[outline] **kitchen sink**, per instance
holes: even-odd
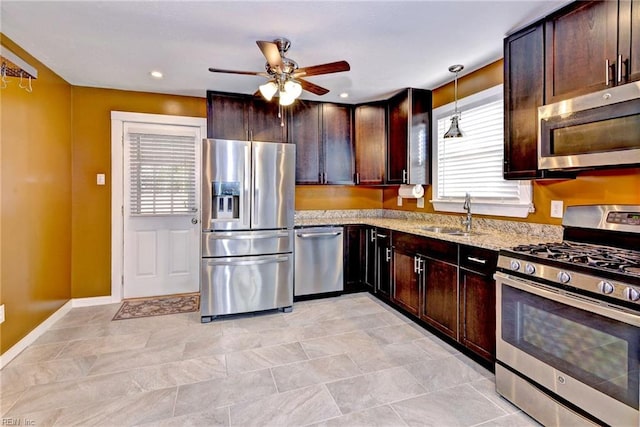
[[[467,232],[457,228],[449,227],[427,226],[419,227],[421,230],[435,233],[451,235],[452,236],[461,236],[465,237],[475,235],[481,235],[484,233],[475,232],[477,231]]]

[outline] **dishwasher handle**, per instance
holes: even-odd
[[[342,234],[342,232],[323,232],[321,233],[304,233],[296,234],[297,237],[304,238],[314,238],[329,237],[333,237],[338,236]]]

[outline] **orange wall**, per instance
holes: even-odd
[[[505,219],[546,224],[560,224],[562,219],[550,218],[550,200],[560,200],[564,202],[564,206],[584,204],[640,204],[640,168],[624,168],[604,171],[582,172],[575,180],[545,180],[533,181],[533,199],[536,211],[524,219],[492,217],[498,219]],[[461,98],[499,84],[503,83],[503,61],[499,60],[478,70],[460,78],[458,82],[458,93]],[[431,204],[426,201],[424,209],[418,209],[415,200],[404,200],[402,208],[397,206],[397,186],[383,190],[383,208],[388,209],[396,209],[430,213],[434,212]],[[453,82],[433,90],[433,107],[436,108],[454,101]],[[427,201],[432,198],[432,186],[426,186],[425,197]]]
[[[38,79],[32,82],[32,94],[19,88],[19,78],[9,78],[8,87],[0,91],[1,153],[1,200],[0,245],[1,249],[0,302],[5,305],[6,320],[0,327],[0,354],[11,347],[68,301],[70,297],[71,255],[71,86],[1,33],[0,43],[38,70]]]
[[[72,294],[74,298],[102,296],[111,294],[111,143],[111,111],[119,111],[201,117],[206,117],[206,101],[202,98],[80,87],[72,87],[73,99],[72,105],[73,117],[73,161],[72,184],[73,203],[72,222]],[[96,173],[105,173],[107,186],[96,186]]]

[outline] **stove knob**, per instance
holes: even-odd
[[[640,291],[637,290],[633,288],[627,287],[624,291],[624,295],[627,300],[634,302],[640,300]]]
[[[515,271],[518,271],[520,268],[520,262],[516,260],[511,260],[510,263],[510,268]]]
[[[525,266],[525,272],[530,275],[535,273],[536,269],[534,265],[527,263]]]
[[[614,287],[610,282],[604,281],[600,281],[598,284],[598,288],[601,293],[605,294],[609,294],[613,293],[614,289]]]
[[[567,283],[571,280],[571,276],[566,272],[562,271],[557,274],[557,279],[562,283]]]

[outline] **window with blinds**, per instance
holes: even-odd
[[[128,132],[129,148],[130,186],[130,215],[167,215],[192,213],[196,208],[196,140],[195,135],[171,135]]]
[[[433,202],[436,210],[460,212],[465,194],[469,192],[472,197],[472,212],[495,215],[514,216],[527,216],[531,205],[531,183],[524,181],[508,181],[503,179],[504,113],[502,85],[457,101],[461,115],[459,125],[465,137],[453,139],[444,139],[443,135],[449,128],[453,111],[453,103],[434,110],[434,173]]]

